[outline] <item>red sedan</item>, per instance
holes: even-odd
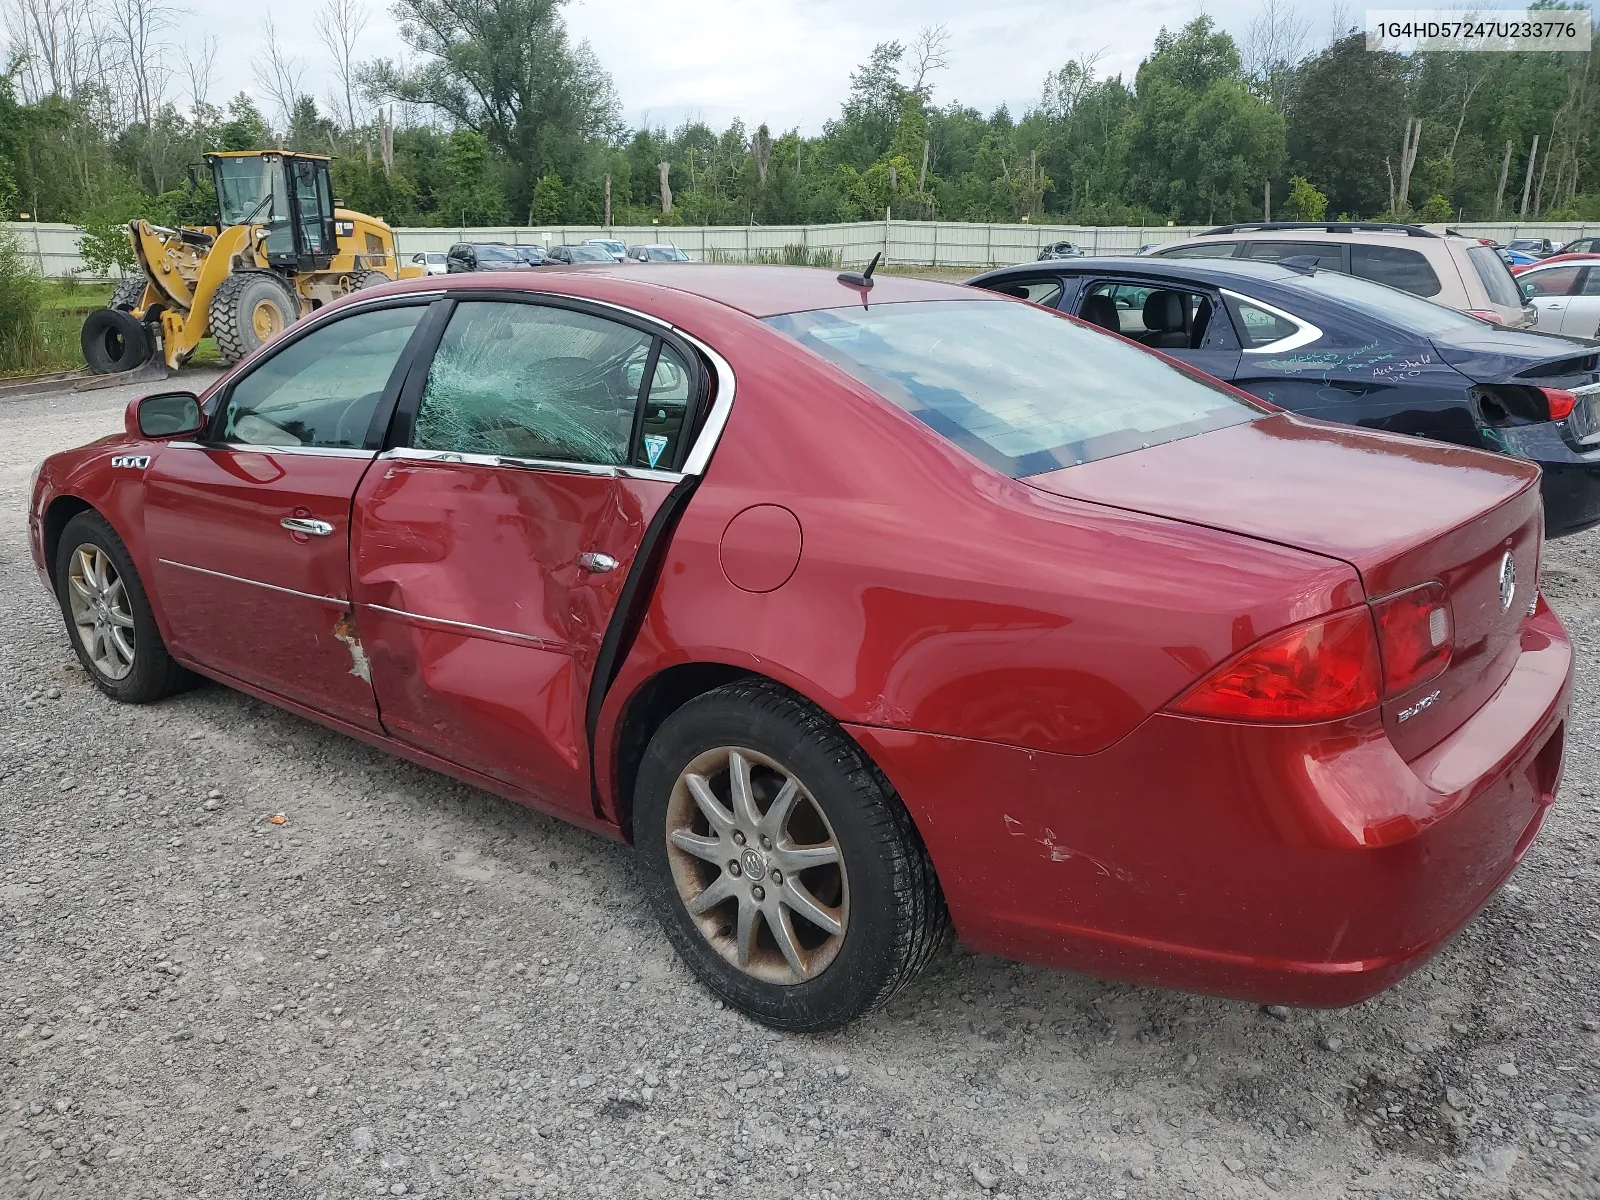
[[[44,462],[30,505],[33,555],[90,678],[114,700],[150,703],[200,674],[467,781],[636,845],[669,939],[711,989],[758,1020],[797,1030],[841,1024],[905,984],[953,927],[970,948],[1098,974],[1290,1004],[1348,1005],[1405,976],[1467,921],[1514,869],[1538,831],[1561,777],[1572,660],[1568,637],[1536,589],[1542,522],[1536,467],[1506,456],[1320,423],[1277,412],[1143,348],[1028,303],[942,283],[881,277],[871,289],[813,270],[692,265],[649,280],[625,268],[402,281],[329,305],[238,365],[203,395],[158,394],[129,405],[125,432]]]

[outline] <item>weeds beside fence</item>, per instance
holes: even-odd
[[[842,255],[840,251],[823,248],[810,248],[797,244],[788,244],[777,250],[757,250],[749,253],[729,249],[713,248],[707,251],[705,262],[716,263],[804,266],[838,270],[842,265]]]

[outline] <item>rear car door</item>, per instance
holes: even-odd
[[[1577,265],[1563,264],[1532,270],[1524,273],[1518,280],[1524,296],[1528,297],[1538,311],[1537,329],[1541,332],[1556,333],[1575,332],[1567,328],[1569,297],[1577,287],[1585,269]]]
[[[1584,269],[1584,273],[1568,300],[1568,309],[1562,332],[1570,336],[1589,338],[1600,338],[1600,267],[1590,266]]]
[[[180,658],[365,728],[378,729],[376,711],[364,664],[350,642],[348,541],[351,498],[376,453],[375,446],[409,359],[409,347],[429,308],[426,299],[390,303],[330,320],[274,349],[220,392],[201,442],[167,444],[154,458],[146,477],[145,523],[158,593],[169,624],[172,650]]]
[[[455,302],[429,367],[408,380],[387,450],[364,481],[354,503],[352,563],[356,619],[386,730],[400,741],[528,792],[555,808],[591,812],[588,707],[606,636],[653,521],[688,490],[679,468],[705,380],[695,353],[650,323],[577,302],[506,297]]]
[[[1221,296],[1205,288],[1169,281],[1100,279],[1089,282],[1076,300],[1078,314],[1086,319],[1115,316],[1120,334],[1171,356],[1217,378],[1231,381],[1239,366],[1240,344],[1221,306]]]

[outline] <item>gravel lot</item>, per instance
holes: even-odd
[[[1359,1009],[1292,1012],[1105,983],[951,951],[889,1007],[830,1037],[777,1036],[716,1005],[675,960],[642,902],[631,852],[427,772],[214,685],[143,710],[104,701],[80,672],[26,553],[24,506],[30,468],[46,453],[119,428],[123,392],[0,401],[0,1035],[0,1197],[343,1197],[373,1194],[445,1197],[1062,1197],[1600,1196],[1600,821],[1594,652],[1600,644],[1599,534],[1558,543],[1547,552],[1546,589],[1584,649],[1563,798],[1512,885],[1426,969]]]

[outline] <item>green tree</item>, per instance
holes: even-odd
[[[498,169],[486,136],[469,130],[459,130],[451,135],[443,155],[443,185],[437,195],[438,208],[443,224],[492,225],[501,223],[506,218],[506,197],[498,178]]]
[[[365,72],[368,88],[403,101],[432,107],[461,129],[478,133],[509,166],[509,197],[513,211],[528,212],[536,179],[550,171],[572,178],[584,177],[599,144],[620,133],[614,86],[586,42],[572,46],[559,11],[561,0],[397,0],[391,10],[408,45],[423,58],[414,69],[382,59]]]
[[[1388,208],[1388,170],[1397,165],[1408,106],[1404,60],[1397,54],[1367,51],[1363,34],[1341,40],[1304,65],[1293,95],[1288,123],[1287,148],[1291,170],[1320,182],[1334,211],[1355,214],[1375,214]]]
[[[534,189],[531,210],[531,223],[537,225],[553,225],[560,221],[563,208],[563,183],[559,175],[547,172],[539,178]]]
[[[1208,16],[1194,18],[1177,35],[1163,29],[1156,40],[1154,53],[1142,64],[1136,78],[1134,107],[1130,117],[1130,161],[1136,165],[1131,183],[1133,198],[1186,223],[1238,219],[1256,211],[1263,185],[1277,173],[1284,154],[1284,121],[1267,103],[1250,92],[1243,79],[1237,47],[1226,33],[1218,31]]]

